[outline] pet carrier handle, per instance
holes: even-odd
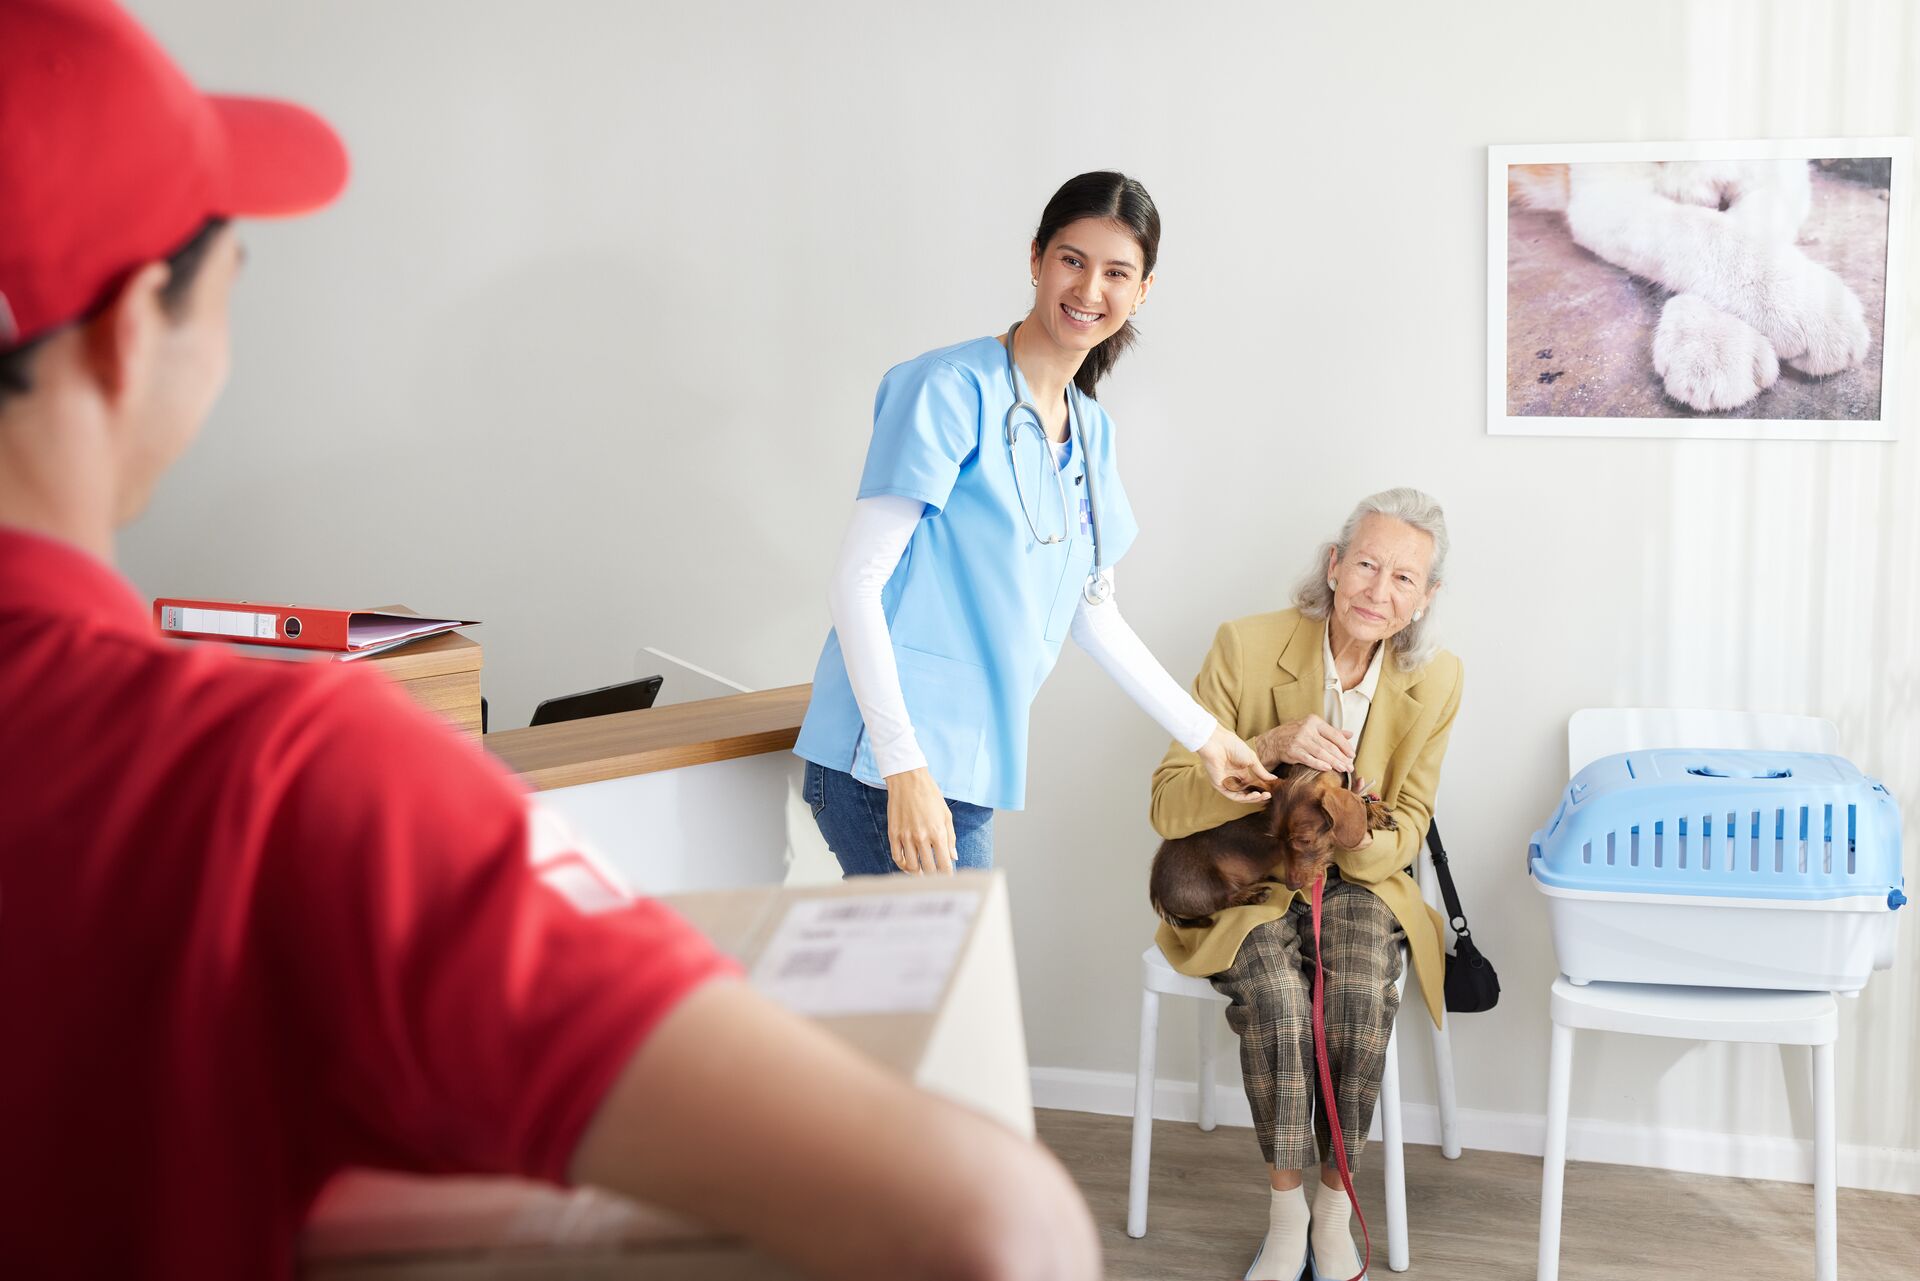
[[[1436,822],[1431,820],[1426,841],[1447,910],[1449,924],[1460,938],[1470,937],[1470,931],[1454,883],[1447,856]]]
[[[1694,766],[1687,769],[1688,775],[1712,778],[1729,778],[1755,780],[1771,780],[1792,778],[1792,770],[1788,768],[1744,770],[1731,770],[1716,768],[1712,766]]]

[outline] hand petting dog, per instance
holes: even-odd
[[[1371,843],[1371,831],[1397,829],[1392,813],[1378,797],[1369,795],[1366,780],[1357,780],[1350,790],[1341,774],[1298,763],[1288,771],[1263,812],[1162,843],[1150,871],[1150,900],[1157,914],[1174,925],[1200,926],[1226,907],[1265,902],[1273,888],[1265,882],[1277,879],[1292,889],[1305,889],[1325,875],[1337,849],[1362,849]]]
[[[1321,771],[1339,772],[1350,771],[1354,766],[1352,734],[1336,727],[1318,715],[1309,714],[1302,719],[1285,723],[1263,733],[1252,743],[1252,748],[1263,764],[1275,769],[1282,764],[1306,765]]]
[[[1248,744],[1222,727],[1216,726],[1212,737],[1196,753],[1205,768],[1215,789],[1228,799],[1243,804],[1255,804],[1268,801],[1273,785],[1280,781]]]

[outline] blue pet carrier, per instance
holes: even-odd
[[[1795,752],[1666,749],[1624,753],[1595,760],[1573,777],[1545,830],[1533,834],[1528,868],[1547,901],[1561,970],[1576,984],[1594,980],[1800,990],[1859,991],[1872,971],[1892,966],[1899,909],[1905,902],[1899,811],[1885,788],[1841,757]]]

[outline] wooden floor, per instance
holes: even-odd
[[[1805,1281],[1813,1275],[1811,1188],[1803,1185],[1691,1175],[1570,1161],[1565,1186],[1560,1275],[1568,1281],[1660,1281],[1696,1277],[1765,1281]],[[1156,1122],[1147,1236],[1137,1241],[1125,1236],[1130,1118],[1040,1110],[1038,1132],[1078,1181],[1101,1230],[1109,1281],[1221,1281],[1242,1276],[1265,1230],[1268,1199],[1258,1148],[1250,1129],[1224,1126],[1206,1134],[1190,1123]],[[1531,1281],[1536,1275],[1540,1159],[1470,1150],[1450,1163],[1434,1147],[1407,1146],[1407,1189],[1411,1266],[1403,1275],[1388,1272],[1378,1145],[1369,1145],[1354,1179],[1375,1245],[1372,1278],[1402,1276],[1412,1281]],[[1920,1197],[1841,1190],[1838,1203],[1840,1276],[1848,1281],[1920,1281]]]

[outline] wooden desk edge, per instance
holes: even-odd
[[[483,736],[482,743],[535,790],[547,790],[786,750],[794,745],[812,690],[805,684],[558,724],[501,731]]]

